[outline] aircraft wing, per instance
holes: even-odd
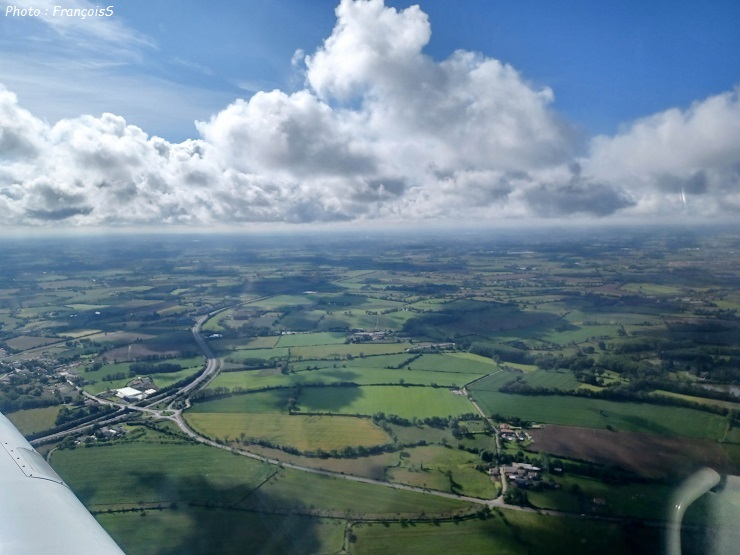
[[[36,555],[45,553],[78,555],[87,554],[105,555],[110,554],[122,555],[122,551],[86,509],[69,488],[43,458],[33,448],[5,416],[0,414],[0,515],[0,555]]]

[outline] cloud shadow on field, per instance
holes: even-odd
[[[154,496],[162,500],[163,510],[146,510],[146,517],[140,517],[138,512],[106,515],[102,520],[113,537],[127,553],[152,552],[169,555],[248,553],[257,555],[276,554],[301,554],[321,551],[322,547],[317,531],[318,519],[309,516],[266,514],[276,510],[287,511],[300,508],[295,500],[279,499],[260,491],[261,482],[252,482],[235,485],[217,485],[195,470],[193,475],[174,478],[163,472],[144,472],[136,474],[141,482],[153,489]],[[256,505],[247,501],[259,491]]]
[[[304,389],[298,401],[299,408],[305,412],[344,412],[342,409],[349,407],[356,400],[365,395],[361,387],[353,386],[333,386],[331,387],[313,387]]]

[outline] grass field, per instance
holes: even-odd
[[[22,434],[27,435],[37,432],[49,429],[55,426],[55,420],[61,408],[58,404],[57,406],[23,410],[11,413],[5,415],[18,429]]]
[[[652,283],[628,283],[621,287],[622,290],[641,293],[649,295],[679,295],[683,293],[683,290],[679,288],[671,286]]]
[[[258,358],[266,360],[269,360],[273,358],[287,359],[288,355],[288,348],[273,348],[254,348],[224,351],[217,351],[219,355],[227,359],[239,362],[247,359]]]
[[[520,513],[504,510],[501,517],[496,514],[485,520],[471,520],[457,523],[419,524],[414,525],[392,524],[366,524],[353,526],[353,532],[358,540],[349,547],[351,555],[383,555],[389,553],[402,553],[406,555],[446,555],[454,553],[491,553],[512,555],[527,554],[586,554],[605,553],[630,555],[659,553],[661,546],[661,530],[633,527],[626,529],[620,524],[593,521],[577,518],[556,518],[527,513]]]
[[[674,486],[662,484],[632,484],[610,485],[591,478],[570,475],[555,480],[562,487],[558,489],[548,489],[537,492],[528,492],[529,501],[538,508],[546,508],[573,512],[598,514],[608,516],[625,516],[659,520],[666,519],[670,506]],[[577,495],[570,494],[570,489],[575,483],[580,488],[581,494]],[[593,504],[593,498],[603,498],[606,502],[605,506]]]
[[[541,339],[562,345],[573,342],[580,343],[587,341],[595,337],[615,337],[618,335],[617,326],[611,325],[578,325],[572,324],[568,329],[558,330],[557,326],[553,329],[548,330],[537,336]]]
[[[329,417],[279,414],[210,413],[193,413],[187,415],[187,420],[193,428],[213,438],[226,438],[237,439],[243,435],[249,438],[268,440],[278,445],[292,446],[304,451],[340,449],[347,446],[369,446],[390,443],[390,438],[382,429],[372,423],[369,419],[337,416]]]
[[[429,385],[433,384],[452,387],[461,387],[466,383],[481,375],[418,370],[402,370],[375,368],[366,368],[360,369],[354,368],[354,360],[337,368],[324,368],[297,372],[284,375],[275,369],[242,371],[236,372],[225,372],[219,375],[209,387],[222,387],[230,388],[239,387],[249,390],[278,386],[292,386],[296,384],[353,382],[360,385],[383,384],[397,384],[402,380],[407,384]]]
[[[301,410],[312,412],[322,412],[342,414],[359,414],[370,415],[380,412],[399,415],[405,418],[422,418],[436,416],[445,417],[449,415],[454,416],[474,412],[474,408],[466,397],[452,394],[449,390],[443,388],[378,386],[367,386],[363,387],[345,387],[305,388],[297,402]]]
[[[298,334],[288,334],[279,336],[276,347],[295,347],[316,346],[338,344],[344,344],[347,336],[343,333],[331,332],[322,332],[318,333]]]
[[[20,336],[13,338],[6,341],[7,345],[13,349],[20,351],[24,351],[30,349],[62,341],[60,338],[40,337],[28,336]]]
[[[536,370],[525,375],[524,378],[527,384],[534,387],[557,388],[563,390],[572,390],[578,388],[581,384],[570,371],[560,371],[556,372],[552,371]]]
[[[263,509],[270,504],[278,506],[329,511],[338,515],[362,515],[391,516],[444,513],[469,507],[464,501],[411,492],[380,486],[284,469],[263,485],[238,506],[248,509]]]
[[[418,359],[413,361],[408,365],[415,370],[429,370],[441,372],[462,373],[468,374],[483,375],[494,371],[498,368],[492,360],[481,357],[470,358],[472,357],[453,356],[455,354],[424,354]],[[475,375],[470,378],[474,379]]]
[[[502,370],[493,373],[471,386],[471,389],[482,392],[497,392],[499,388],[515,380],[519,377],[524,377],[525,374],[518,372],[514,372],[507,370]]]
[[[189,501],[235,504],[273,473],[274,469],[268,465],[245,457],[237,457],[224,451],[200,445],[162,445],[155,443],[134,442],[100,447],[55,451],[51,461],[53,467],[87,506],[99,509],[143,503],[185,503]]]
[[[219,509],[211,509],[192,507],[179,507],[175,510],[147,511],[144,519],[140,513],[110,514],[100,514],[96,518],[126,553],[141,555],[177,554],[186,555],[243,555],[246,546],[259,546],[259,553],[269,554],[302,555],[309,553],[337,553],[341,548],[344,537],[345,522],[335,519],[323,519],[299,515],[287,516]]]
[[[203,324],[202,329],[206,332],[220,332],[224,330],[223,322],[230,320],[234,312],[233,308],[228,310],[224,310],[221,312],[210,318]]]
[[[209,340],[209,345],[213,350],[222,353],[225,357],[229,351],[252,349],[270,349],[274,347],[280,336],[266,336],[259,337],[236,339],[219,339]]]
[[[407,484],[483,498],[491,498],[495,496],[496,489],[488,475],[475,469],[476,465],[480,463],[480,457],[466,451],[438,446],[425,446],[405,449],[399,467],[389,469],[388,476],[389,481]]]
[[[656,390],[652,394],[663,396],[677,398],[692,402],[701,404],[721,407],[736,411],[740,409],[740,403],[719,400],[682,394],[663,390]]]
[[[401,353],[407,349],[413,347],[413,344],[405,343],[361,343],[357,344],[341,344],[295,347],[290,350],[293,357],[302,357],[306,359],[316,359],[337,357],[338,358],[345,358],[348,354],[358,358],[362,355],[377,355]]]
[[[530,396],[505,394],[488,389],[490,382],[484,385],[485,379],[469,388],[471,393],[483,410],[491,414],[497,413],[509,417],[515,416],[528,421],[597,428],[605,428],[609,425],[618,430],[714,439],[722,438],[726,423],[725,418],[718,415],[680,407],[659,406],[642,403],[619,402],[566,396]]]
[[[230,396],[224,398],[195,403],[184,415],[189,416],[194,413],[247,413],[251,414],[272,413],[287,413],[287,405],[289,398],[294,394],[288,389],[283,389]]]
[[[249,445],[248,451],[273,459],[277,459],[283,462],[313,468],[380,480],[385,480],[387,467],[398,465],[400,453],[396,452],[353,458],[334,458],[306,457],[287,453],[281,450],[254,445]]]

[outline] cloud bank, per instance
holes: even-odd
[[[577,142],[574,130],[550,107],[555,96],[549,88],[535,86],[509,65],[477,53],[458,51],[438,62],[423,54],[432,32],[427,16],[416,6],[400,11],[384,6],[382,0],[343,0],[336,9],[337,21],[331,36],[311,55],[293,57],[305,75],[305,88],[291,94],[278,90],[258,92],[248,99],[239,99],[197,126],[201,137],[177,144],[150,135],[113,114],[64,119],[50,126],[23,108],[12,92],[0,88],[0,222],[5,225],[47,225],[236,224],[252,222],[412,221],[427,220],[494,221],[506,219],[548,218],[669,217],[688,215],[705,218],[730,217],[740,209],[740,105],[738,89],[700,101],[685,110],[671,109],[635,122],[613,137],[599,136],[585,146]]]

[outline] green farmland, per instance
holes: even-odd
[[[8,414],[7,417],[21,432],[26,435],[49,429],[55,426],[55,420],[60,411],[60,406],[52,406],[48,407],[23,410]]]
[[[338,387],[309,387],[303,388],[297,398],[297,404],[300,411],[314,413],[361,415],[371,416],[380,412],[397,415],[409,419],[414,418],[457,416],[474,412],[474,407],[465,396],[453,394],[450,389],[412,386],[342,386]],[[221,399],[195,403],[188,415],[199,413],[266,413],[287,412],[288,399],[296,393],[290,388],[269,391],[240,394]]]
[[[309,416],[280,414],[212,413],[190,413],[187,420],[194,429],[209,437],[237,439],[244,436],[249,439],[266,440],[277,445],[294,447],[303,451],[313,451],[322,449],[326,451],[340,449],[347,446],[371,446],[389,443],[390,439],[384,431],[365,418]]]
[[[736,474],[740,460],[740,318],[740,235],[722,229],[610,230],[592,234],[565,225],[563,229],[402,235],[375,229],[346,234],[222,233],[119,237],[20,239],[6,236],[0,247],[0,408],[24,433],[37,435],[39,449],[128,553],[268,553],[315,554],[657,553],[667,494],[699,466],[708,466],[725,475]],[[161,389],[207,369],[209,374],[189,389],[174,388],[158,401],[130,407],[112,424],[88,394],[129,385],[140,373]],[[497,468],[525,462],[541,469],[508,481],[505,494]],[[62,414],[66,436],[42,436]],[[517,437],[502,432],[502,423],[522,428]],[[510,505],[528,502],[531,512]]]
[[[365,386],[363,387],[341,387],[305,388],[298,400],[298,405],[302,411],[338,414],[354,414],[371,415],[381,412],[388,414],[395,414],[404,418],[415,418],[456,416],[474,412],[474,408],[465,396],[456,395],[446,388],[376,386]]]
[[[490,414],[499,414],[505,417],[518,417],[522,420],[571,426],[604,428],[610,426],[618,430],[713,439],[721,439],[726,426],[726,419],[718,415],[686,408],[654,405],[643,403],[620,402],[569,396],[543,395],[515,395],[479,389],[474,385],[470,389],[471,394],[484,410]]]
[[[226,509],[178,506],[177,510],[152,510],[144,512],[146,517],[142,519],[141,512],[108,514],[98,514],[97,519],[127,554],[156,555],[160,553],[242,555],[246,546],[262,546],[262,552],[290,555],[303,555],[307,553],[335,553],[339,551],[344,540],[345,524],[343,520],[321,518],[302,515],[274,515]],[[162,546],[166,546],[167,551],[162,551]]]
[[[412,525],[394,524],[387,526],[376,524],[364,524],[352,527],[357,540],[349,552],[353,555],[383,555],[389,553],[402,553],[412,555],[421,555],[459,553],[546,554],[559,555],[565,553],[658,553],[660,549],[660,535],[657,531],[640,527],[625,528],[624,525],[586,520],[575,517],[548,517],[540,515],[505,511],[501,514],[493,514],[485,520],[478,519],[452,523],[428,523]]]
[[[245,390],[252,390],[280,386],[294,386],[300,384],[329,384],[347,382],[363,385],[397,384],[402,383],[416,385],[436,385],[448,387],[462,387],[465,383],[482,376],[481,374],[465,374],[435,371],[368,368],[355,368],[354,361],[339,368],[324,368],[316,370],[306,370],[285,375],[274,369],[264,370],[255,370],[223,373],[215,379],[210,388],[225,387],[231,389],[239,387]]]

